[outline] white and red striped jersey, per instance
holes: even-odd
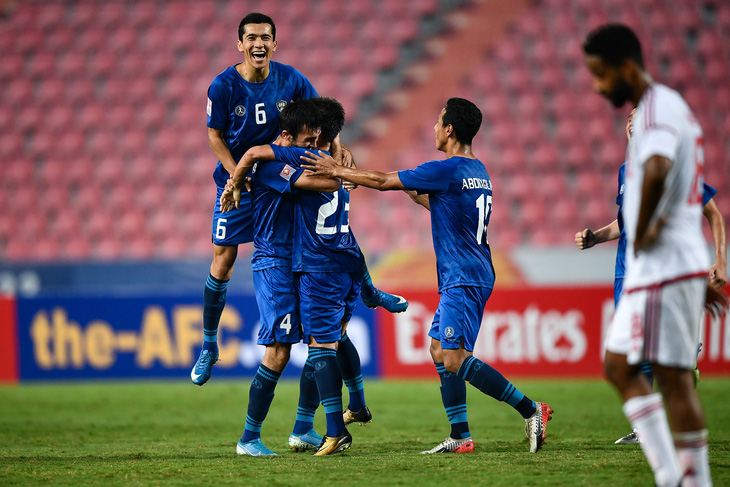
[[[633,119],[632,137],[627,150],[626,182],[624,196],[623,217],[627,235],[627,272],[624,283],[624,291],[660,284],[706,273],[710,265],[707,247],[701,228],[703,184],[703,149],[702,130],[688,105],[677,92],[663,85],[654,83],[650,86],[642,96]],[[666,157],[672,163],[664,184],[664,191],[653,217],[653,221],[661,217],[667,217],[667,222],[654,245],[635,256],[633,250],[641,202],[645,165],[652,156]]]

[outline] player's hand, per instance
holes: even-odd
[[[665,216],[659,218],[648,227],[645,233],[641,238],[634,242],[634,250],[635,254],[652,246],[656,241],[662,229],[667,221],[667,217]]]
[[[349,192],[357,188],[359,186],[358,185],[349,181],[342,181],[342,183],[343,189],[344,189]]]
[[[575,242],[579,249],[582,250],[587,249],[593,247],[597,243],[595,235],[590,229],[584,229],[584,230],[575,234]]]
[[[225,213],[231,210],[235,207],[238,210],[241,198],[241,190],[233,188],[229,189],[227,186],[220,198],[221,213]]]
[[[343,146],[342,148],[343,152],[343,160],[342,164],[344,167],[351,168],[356,168],[356,165],[354,159],[350,150]]]
[[[728,297],[721,291],[708,282],[704,308],[705,308],[706,313],[713,317],[717,317],[728,311]]]
[[[336,170],[338,166],[337,162],[328,154],[324,154],[319,150],[317,155],[309,151],[306,151],[304,156],[300,156],[301,159],[310,164],[302,164],[301,168],[309,170],[314,172],[321,176],[332,177],[336,177]]]
[[[715,288],[719,289],[725,286],[727,282],[727,275],[726,266],[718,265],[716,262],[709,270],[708,276],[710,285]]]

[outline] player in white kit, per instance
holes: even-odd
[[[624,290],[606,339],[605,373],[622,397],[624,412],[642,440],[641,445],[653,471],[657,486],[711,485],[705,420],[694,386],[693,378],[699,322],[708,290],[707,273],[710,263],[701,228],[703,177],[702,131],[690,108],[677,92],[653,81],[644,68],[639,40],[629,28],[621,25],[607,25],[590,32],[583,46],[586,64],[592,75],[594,90],[619,107],[628,102],[637,107],[633,120],[633,134],[628,146],[623,216],[627,237],[627,273],[624,280]],[[643,361],[651,363],[661,391],[655,394],[638,366]],[[672,425],[671,432],[662,401],[663,395]],[[714,300],[721,299],[714,288],[709,296]]]

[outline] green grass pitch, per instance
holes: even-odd
[[[352,425],[353,448],[336,456],[319,458],[289,451],[287,441],[295,416],[298,384],[293,381],[281,381],[263,431],[263,441],[280,456],[273,458],[237,457],[234,448],[243,428],[250,380],[215,380],[200,388],[185,382],[105,382],[0,386],[0,485],[156,485],[349,486],[512,485],[653,485],[653,477],[638,445],[614,446],[613,441],[630,430],[615,392],[603,381],[514,381],[515,385],[532,398],[550,403],[556,411],[548,428],[548,441],[540,453],[530,455],[522,418],[511,408],[468,387],[469,420],[476,447],[475,454],[419,455],[449,435],[449,429],[436,381],[366,381],[366,395],[375,420],[369,426]],[[710,435],[710,455],[714,485],[730,485],[730,379],[705,379],[698,388],[705,408]],[[324,433],[323,412],[318,411],[315,427]]]

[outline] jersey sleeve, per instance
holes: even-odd
[[[415,190],[419,193],[435,193],[444,192],[448,190],[453,174],[455,170],[455,166],[449,164],[445,161],[431,161],[422,164],[414,169],[398,171],[399,178],[406,190]]]
[[[703,207],[716,195],[717,191],[717,190],[706,183],[703,183]]]
[[[294,75],[295,92],[293,98],[294,100],[301,99],[307,99],[314,98],[319,96],[317,92],[314,88],[310,81],[300,72],[294,68],[292,68]]]
[[[227,127],[228,123],[229,109],[229,103],[231,96],[231,88],[218,76],[213,81],[208,89],[207,112],[207,126],[214,129],[223,130]]]
[[[302,174],[304,170],[297,166],[277,160],[278,161],[270,161],[264,164],[258,164],[255,177],[258,178],[260,183],[280,193],[288,193],[292,191],[293,184]]]

